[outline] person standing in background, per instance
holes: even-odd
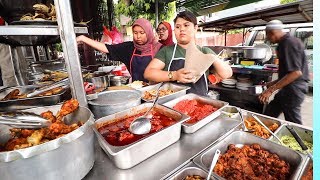
[[[175,45],[174,44],[172,36],[172,30],[171,26],[168,22],[164,21],[162,21],[158,26],[156,30],[159,38],[159,42],[165,46]]]
[[[8,45],[2,44],[0,42],[0,77],[1,81],[0,82],[0,86],[7,86],[5,87],[16,86],[17,84],[17,82],[15,77],[13,63],[12,64],[10,49]],[[0,26],[1,26],[5,25],[5,21],[0,17]],[[2,85],[1,83],[2,80]]]
[[[263,92],[259,97],[260,101],[263,103],[267,103],[270,97],[275,91],[279,90],[272,101],[267,105],[266,109],[265,114],[274,117],[278,117],[283,111],[286,121],[302,124],[301,117],[301,105],[304,99],[308,89],[308,69],[304,46],[300,40],[284,32],[283,31],[283,25],[281,21],[277,20],[273,20],[268,23],[266,27],[266,31],[267,39],[272,43],[278,43],[277,52],[277,56],[279,59],[279,68],[278,72],[279,76],[278,80],[271,82],[267,84],[268,89]]]

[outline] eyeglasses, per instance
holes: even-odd
[[[166,28],[157,28],[156,30],[157,32],[161,32],[162,31],[163,32],[167,30]]]

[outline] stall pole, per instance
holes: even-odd
[[[70,2],[69,0],[54,0],[55,5],[57,14],[58,29],[60,36],[64,54],[64,56],[69,77],[70,85],[73,97],[78,100],[80,105],[87,107],[87,103],[85,91],[84,89],[82,76],[81,67],[76,39],[72,14]]]
[[[155,27],[156,26],[159,24],[159,17],[158,6],[158,2],[159,4],[158,0],[155,0],[155,7],[156,21],[155,25],[156,23]]]

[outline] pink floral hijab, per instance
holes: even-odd
[[[133,27],[138,25],[139,26],[143,28],[147,36],[147,41],[145,44],[141,45],[138,44],[134,41],[133,40],[134,46],[137,50],[141,51],[141,55],[150,54],[151,54],[152,51],[152,57],[154,57],[157,52],[158,52],[162,45],[162,44],[157,41],[154,36],[153,29],[151,24],[148,20],[143,18],[139,18],[133,23],[132,28],[133,30]],[[151,52],[151,44],[153,49]]]

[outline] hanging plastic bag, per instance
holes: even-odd
[[[105,43],[110,43],[110,37],[111,39],[111,44],[118,44],[123,42],[123,38],[121,33],[120,33],[116,27],[112,27],[112,29],[110,32],[107,27],[103,26],[103,36],[101,41]]]

